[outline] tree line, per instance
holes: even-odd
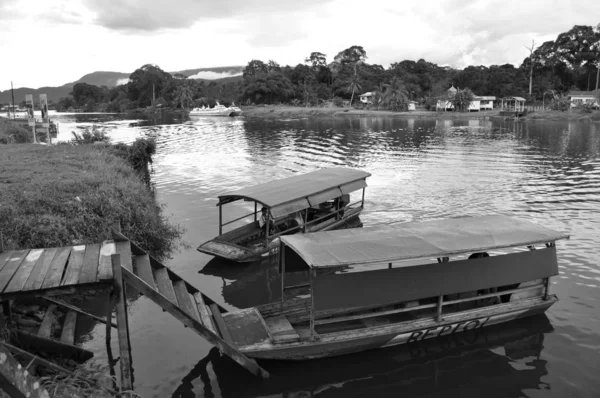
[[[326,102],[355,104],[359,94],[372,92],[373,106],[382,109],[405,110],[410,100],[433,108],[438,99],[445,98],[448,88],[452,86],[469,94],[503,97],[510,96],[524,97],[530,102],[543,101],[546,94],[551,91],[554,98],[571,90],[598,90],[600,57],[600,27],[576,25],[571,29],[558,35],[556,39],[537,46],[533,42],[528,55],[518,67],[510,64],[484,66],[469,66],[461,70],[429,62],[423,59],[394,62],[388,68],[368,62],[367,51],[361,46],[355,45],[341,51],[329,62],[325,53],[313,52],[296,66],[282,66],[272,60],[265,62],[253,59],[245,66],[242,79],[208,82],[195,80],[179,74],[171,75],[155,65],[145,65],[130,74],[129,83],[109,89],[82,83],[75,84],[71,97],[59,100],[59,108],[66,107],[123,112],[131,109],[161,104],[175,108],[187,108],[204,105],[212,105],[218,100],[225,104],[234,101],[244,104],[287,104],[316,106]]]

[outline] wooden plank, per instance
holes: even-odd
[[[47,272],[50,267],[52,260],[60,248],[50,248],[48,249],[44,249],[42,253],[30,275],[22,289],[23,291],[34,290],[38,289],[41,287]]]
[[[4,292],[12,292],[21,291],[26,282],[44,250],[45,249],[31,249],[21,264],[11,280],[7,286]]]
[[[80,245],[76,246],[73,246],[68,260],[63,279],[62,278],[61,286],[69,285],[73,285],[78,283],[79,278],[84,261],[84,257],[86,246],[84,245]]]
[[[21,365],[10,353],[4,346],[0,346],[0,385],[5,392],[11,397],[18,398],[49,398],[48,392],[42,387],[36,378],[29,374],[26,368]]]
[[[146,283],[140,278],[124,268],[122,269],[124,280],[131,286],[141,292],[168,312],[185,325],[189,327],[205,339],[211,344],[215,346],[222,352],[231,358],[250,372],[255,375],[264,378],[269,378],[269,373],[259,366],[254,360],[247,357],[236,348],[226,341],[223,340],[215,334],[207,329],[204,325],[190,317],[159,293],[151,286]]]
[[[135,258],[135,274],[140,277],[143,281],[154,289],[156,289],[156,284],[153,277],[153,273],[151,268],[149,256],[146,254],[142,255],[137,255]]]
[[[46,338],[50,338],[52,334],[52,325],[55,318],[55,313],[56,305],[52,304],[48,308],[44,316],[38,332],[37,331],[38,336]]]
[[[278,343],[298,341],[300,338],[298,334],[291,324],[285,316],[278,316],[274,317],[265,319],[268,329],[272,337],[274,343]]]
[[[98,275],[97,273],[98,280],[107,280],[112,279],[113,275],[112,274],[111,255],[116,253],[116,246],[113,240],[108,240],[103,242],[100,252],[98,270]]]
[[[233,345],[233,340],[229,331],[224,321],[218,308],[215,304],[210,304],[209,307],[211,309],[213,317],[218,328],[225,341]]]
[[[55,354],[59,356],[73,359],[79,362],[85,361],[95,356],[92,352],[73,344],[66,344],[57,339],[51,338],[45,338],[38,335],[20,330],[16,330],[15,333],[11,338],[11,342],[16,343],[24,349],[32,351],[41,351],[50,354]]]
[[[151,267],[157,287],[159,292],[168,299],[168,300],[177,305],[177,301],[173,285],[169,278],[168,273],[166,268],[157,268]]]
[[[0,255],[0,271],[1,271],[8,260],[9,260],[13,253],[13,251],[8,251],[6,252],[1,252]]]
[[[86,246],[85,252],[83,260],[83,264],[79,278],[79,284],[89,283],[97,282],[97,277],[99,262],[99,258],[101,245],[99,242],[95,244],[91,244]]]
[[[209,330],[213,333],[219,336],[219,335],[212,320],[212,316],[209,312],[209,310],[205,303],[202,293],[198,292],[193,294],[200,316],[201,323]]]
[[[196,306],[192,296],[190,294],[187,289],[185,281],[181,280],[173,281],[173,286],[177,300],[178,306],[187,314],[193,318],[197,321],[200,321],[200,317]]]
[[[116,241],[116,253],[120,254],[121,265],[130,271],[134,270],[133,269],[132,264],[132,260],[131,245],[129,241]]]
[[[73,311],[68,311],[66,315],[61,334],[61,339],[60,337],[61,342],[68,344],[74,345],[75,328],[76,326],[77,313]]]
[[[2,292],[8,284],[25,258],[29,252],[29,250],[20,250],[13,252],[10,258],[0,272],[0,292]]]
[[[93,319],[105,324],[107,322],[105,318],[89,313],[79,308],[59,300],[48,297],[43,297],[43,299],[58,306],[62,307],[75,312],[92,318]],[[111,322],[111,326],[115,328],[117,327],[116,323]]]
[[[121,363],[120,362],[121,376],[121,390],[133,390],[132,361],[131,355],[130,340],[127,318],[126,308],[125,287],[122,272],[123,268],[121,265],[120,254],[115,254],[111,256],[111,270],[114,276],[114,292],[116,300],[116,305],[117,329]]]
[[[43,289],[55,287],[59,286],[62,278],[63,272],[65,267],[71,251],[71,246],[61,247],[53,258],[50,266],[41,287]]]

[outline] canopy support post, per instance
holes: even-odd
[[[222,205],[223,204],[219,203],[219,235],[223,234],[222,233]]]
[[[280,252],[279,250],[281,269],[281,298],[282,304],[285,300],[285,256],[284,243],[280,241]]]
[[[547,301],[549,297],[549,288],[550,284],[549,282],[550,278],[548,277],[546,277],[544,283],[545,287],[544,288],[544,300]]]
[[[257,203],[255,200],[254,205],[254,221],[257,221]]]
[[[436,319],[439,323],[441,320],[442,313],[443,299],[443,295],[439,295],[441,296],[438,296],[437,311]]]
[[[364,208],[364,206],[365,192],[366,188],[364,187],[363,186],[362,193],[361,208],[365,209]]]
[[[315,270],[310,268],[309,273],[310,278],[311,294],[311,301],[310,324],[310,340],[313,341],[316,339],[315,334],[315,317],[314,294],[314,276]]]

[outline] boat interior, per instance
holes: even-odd
[[[269,238],[275,238],[279,236],[293,234],[303,230],[306,232],[313,232],[334,227],[342,221],[359,214],[362,209],[361,207],[344,207],[339,210],[335,208],[334,201],[328,201],[321,204],[274,220],[272,224],[269,233]],[[247,248],[252,248],[264,245],[266,232],[264,227],[260,227],[259,221],[256,220],[222,234],[215,238],[216,241],[225,242]],[[255,212],[245,217],[255,216]],[[306,225],[303,224],[306,219]]]

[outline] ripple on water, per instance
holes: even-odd
[[[99,124],[105,127],[114,141],[131,142],[139,137],[155,137],[157,146],[152,178],[160,199],[166,203],[168,213],[187,228],[186,240],[195,247],[201,237],[209,238],[216,230],[216,196],[227,191],[324,167],[345,166],[363,169],[370,172],[363,223],[370,226],[396,224],[406,221],[499,213],[527,219],[545,226],[568,232],[572,239],[558,243],[560,273],[550,288],[561,300],[547,312],[555,332],[544,332],[540,361],[526,354],[513,371],[532,378],[530,390],[547,384],[551,389],[537,391],[541,397],[558,390],[563,395],[589,396],[589,391],[600,391],[597,374],[600,340],[600,267],[598,263],[598,238],[600,234],[600,159],[600,130],[589,124],[536,122],[532,123],[479,119],[428,120],[393,118],[337,118],[259,121],[238,119],[199,118],[174,124],[154,124],[138,117],[120,120],[113,116],[103,124],[99,115],[92,120],[70,115],[60,124],[68,129]],[[211,259],[192,250],[177,255],[171,263],[197,286],[211,292],[223,291],[218,302],[242,305],[273,297],[278,282],[276,269],[261,267],[228,269],[223,277],[196,274]],[[151,397],[154,386],[177,384],[188,375],[189,366],[184,366],[166,351],[161,362],[165,372],[150,380],[142,373],[135,374]],[[165,327],[167,335],[180,324],[155,324],[151,316],[136,320],[138,327]],[[480,362],[465,355],[463,365],[477,363],[476,372],[498,372],[490,362]],[[391,391],[398,386],[390,380],[378,378],[377,391]],[[216,371],[212,392],[218,394],[220,382],[228,377]],[[179,344],[199,344],[196,337],[178,336]],[[416,379],[428,377],[425,365],[414,369]],[[531,368],[544,363],[542,376],[534,376]],[[200,376],[189,379],[191,384],[202,386],[205,381]],[[148,348],[153,347],[151,340],[136,343]],[[453,387],[469,382],[458,377]],[[336,383],[319,385],[326,392]],[[512,349],[522,343],[516,342],[505,346]]]

